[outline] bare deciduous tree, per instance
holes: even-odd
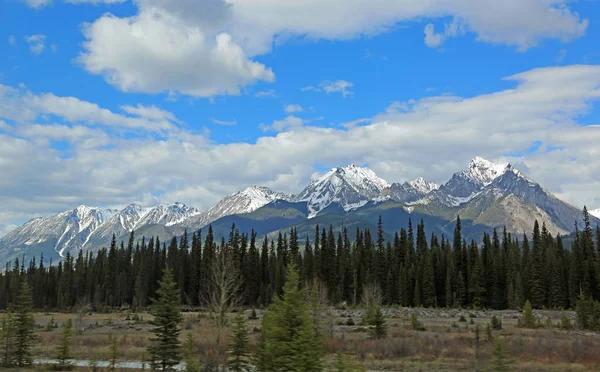
[[[227,324],[227,314],[241,302],[242,280],[238,269],[227,248],[224,248],[215,254],[214,259],[209,274],[208,290],[201,298],[209,313],[217,329],[215,342],[218,346],[221,341],[221,334],[222,330]]]

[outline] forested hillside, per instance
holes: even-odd
[[[577,229],[571,250],[565,247],[561,235],[551,236],[544,224],[532,223],[531,240],[527,235],[515,236],[505,230],[483,235],[482,244],[462,238],[460,217],[456,222],[453,236],[426,235],[424,222],[412,223],[396,232],[385,232],[380,216],[377,230],[335,231],[332,226],[317,226],[312,236],[305,237],[302,247],[296,228],[291,228],[288,233],[279,233],[276,239],[257,241],[255,232],[248,234],[241,233],[232,225],[228,240],[215,241],[212,227],[164,242],[152,237],[137,241],[133,231],[128,242],[117,242],[114,236],[110,248],[100,250],[97,254],[80,252],[76,258],[69,254],[56,266],[40,257],[26,262],[17,260],[8,263],[0,276],[0,307],[5,308],[17,298],[22,282],[27,281],[32,287],[35,307],[41,309],[70,309],[82,303],[91,303],[98,307],[146,307],[154,297],[164,268],[169,267],[174,274],[183,305],[200,306],[215,267],[217,252],[227,250],[244,283],[240,296],[245,306],[264,306],[270,303],[274,295],[282,293],[284,273],[288,265],[293,264],[299,269],[302,283],[318,282],[327,289],[329,302],[355,304],[362,302],[364,288],[373,285],[380,290],[383,304],[391,305],[437,307],[520,308],[528,298],[536,308],[572,308],[581,294],[600,299],[600,228],[591,226],[588,213],[584,209],[584,225]]]

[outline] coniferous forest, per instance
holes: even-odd
[[[94,254],[81,252],[75,257],[69,254],[58,264],[47,263],[43,257],[9,262],[0,275],[0,309],[15,303],[24,282],[28,282],[33,294],[33,306],[38,309],[70,310],[83,303],[92,304],[96,309],[125,307],[144,308],[152,303],[165,267],[172,271],[183,306],[196,307],[204,305],[212,272],[220,252],[226,252],[233,271],[238,273],[242,284],[239,289],[240,306],[262,307],[270,304],[274,295],[282,294],[287,265],[293,264],[300,275],[300,282],[309,285],[316,282],[325,287],[329,303],[360,304],[366,287],[378,288],[383,304],[416,307],[463,307],[498,309],[520,309],[528,299],[535,308],[573,308],[580,297],[600,299],[600,228],[590,226],[588,213],[584,209],[584,225],[577,228],[572,242],[567,248],[561,236],[551,236],[543,224],[533,223],[532,231],[517,237],[505,230],[484,234],[481,242],[466,241],[461,234],[461,220],[457,217],[453,237],[427,235],[423,221],[394,233],[392,241],[386,241],[380,217],[377,230],[336,231],[331,227],[317,226],[313,235],[300,240],[295,228],[278,236],[276,240],[257,239],[256,233],[242,234],[233,225],[227,240],[215,241],[211,227],[164,242],[154,237],[138,239],[133,231],[128,242],[119,242],[113,237],[111,246]]]

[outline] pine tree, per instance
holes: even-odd
[[[155,327],[151,330],[155,337],[151,339],[152,344],[150,345],[148,350],[152,357],[153,368],[165,370],[170,370],[181,361],[181,347],[179,339],[180,325],[182,318],[179,307],[180,303],[179,292],[173,279],[173,276],[168,266],[163,271],[162,281],[159,282],[159,288],[157,291],[158,298],[153,303],[152,315],[156,318],[150,323]]]
[[[533,239],[532,261],[531,266],[530,300],[533,307],[540,308],[544,306],[546,297],[545,291],[544,270],[542,239],[538,222],[536,220],[534,224]]]
[[[536,319],[533,313],[531,301],[527,300],[524,306],[523,311],[523,316],[519,319],[518,324],[520,327],[525,328],[535,328],[536,326]]]
[[[387,337],[387,326],[384,315],[380,307],[377,307],[376,311],[374,312],[373,317],[371,322],[373,326],[371,329],[371,337],[375,339],[382,339]]]
[[[503,372],[511,370],[512,362],[508,355],[503,342],[498,338],[495,341],[494,349],[493,350],[494,358],[492,361],[492,369],[495,371]]]
[[[184,347],[185,351],[185,372],[200,372],[201,368],[197,354],[196,344],[196,340],[192,332],[188,332],[186,338]]]
[[[246,320],[243,314],[243,311],[239,311],[236,315],[234,324],[232,340],[230,346],[228,365],[229,370],[235,372],[241,372],[250,371],[251,367],[249,362],[248,339],[248,334],[246,324]]]
[[[57,357],[58,363],[56,367],[61,370],[69,370],[73,368],[73,366],[69,360],[72,359],[71,346],[73,332],[71,319],[68,319],[63,325],[60,341],[57,348]]]
[[[270,306],[264,318],[261,343],[258,349],[257,360],[258,370],[262,372],[291,371],[303,372],[322,371],[322,366],[321,358],[322,348],[319,341],[315,336],[311,320],[305,300],[306,295],[304,290],[299,289],[299,276],[291,264],[286,270],[286,281],[281,298],[276,297]]]
[[[109,369],[115,371],[117,366],[117,361],[119,354],[119,350],[117,337],[115,336],[111,333],[109,333],[109,350],[110,352]]]
[[[35,339],[34,329],[35,323],[32,311],[32,294],[31,289],[28,283],[24,281],[21,287],[16,306],[15,305],[14,328],[14,364],[19,367],[28,366],[32,364],[31,348]]]

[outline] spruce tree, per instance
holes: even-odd
[[[373,315],[371,322],[373,326],[370,331],[372,338],[377,339],[382,339],[387,337],[387,326],[384,315],[380,307],[377,308]]]
[[[291,264],[286,270],[286,282],[281,297],[276,297],[266,312],[263,323],[262,338],[257,355],[257,369],[262,372],[292,371],[301,372],[315,372],[323,370],[321,361],[322,347],[319,341],[315,336],[311,320],[305,299],[306,295],[304,290],[299,289],[299,276]]]
[[[239,311],[236,315],[230,347],[228,365],[229,370],[235,372],[241,372],[250,371],[251,367],[249,362],[248,339],[248,332],[246,326],[246,320],[243,314],[243,311]]]
[[[35,338],[34,329],[35,323],[32,311],[32,294],[31,289],[28,283],[24,281],[21,287],[16,306],[15,305],[14,326],[14,364],[19,367],[28,366],[32,364],[32,358],[31,349]]]
[[[69,370],[73,368],[73,367],[70,361],[72,359],[71,346],[73,332],[71,319],[68,319],[63,325],[62,329],[61,338],[57,348],[57,357],[58,363],[56,367],[61,370]]]
[[[179,307],[180,305],[179,291],[176,286],[170,268],[166,267],[163,272],[162,281],[159,282],[159,288],[157,291],[158,298],[153,301],[152,315],[156,318],[150,323],[155,327],[151,330],[154,335],[148,350],[152,357],[152,365],[154,369],[171,370],[181,361],[181,347],[179,339],[180,325],[182,318]]]

